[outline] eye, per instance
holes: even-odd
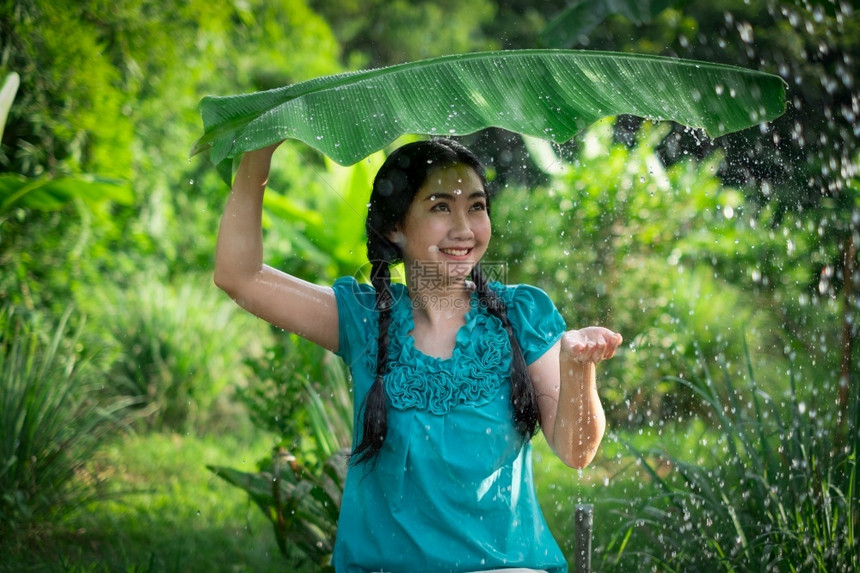
[[[431,211],[438,211],[447,212],[450,210],[448,204],[443,202],[441,203],[437,203],[435,204],[431,207]]]
[[[486,203],[482,201],[479,201],[472,205],[470,209],[473,211],[485,211],[486,209]]]

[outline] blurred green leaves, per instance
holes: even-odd
[[[7,116],[20,84],[20,77],[17,73],[13,72],[6,76],[0,89],[0,141],[5,127]]]
[[[284,556],[289,558],[292,549],[299,549],[303,556],[292,565],[311,563],[315,572],[334,573],[330,561],[335,539],[343,489],[346,479],[348,460],[348,450],[344,450],[330,457],[318,472],[314,472],[305,467],[291,454],[277,448],[268,468],[258,472],[246,472],[220,466],[207,466],[210,470],[229,483],[245,491],[271,521],[279,548]]]
[[[681,4],[684,0],[574,0],[545,27],[539,38],[543,46],[571,48],[582,38],[587,38],[590,32],[608,17],[616,14],[625,17],[633,23],[638,25],[648,22],[667,8]]]
[[[327,158],[322,166],[299,169],[282,161],[273,168],[272,180],[264,198],[264,227],[274,235],[291,237],[291,261],[276,261],[279,266],[289,267],[301,264],[303,268],[294,270],[308,275],[333,280],[340,276],[351,275],[367,263],[364,246],[367,205],[374,176],[385,157],[381,152],[351,166],[344,167]]]
[[[30,209],[47,212],[61,210],[77,199],[94,210],[102,203],[109,202],[127,207],[132,205],[134,198],[131,190],[125,181],[86,174],[55,178],[46,177],[30,178],[14,174],[1,174],[0,179],[0,221],[10,211],[17,208]]]

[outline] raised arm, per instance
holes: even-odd
[[[338,312],[333,290],[295,277],[263,264],[262,217],[263,196],[269,175],[272,155],[278,144],[260,150],[246,153],[242,158],[221,222],[218,235],[214,278],[215,284],[222,289],[240,306],[277,327],[295,333],[332,351],[338,349]]]
[[[605,416],[597,390],[596,379],[596,363],[612,357],[622,341],[622,336],[600,326],[566,332],[560,341],[528,368],[536,390],[541,416],[541,428],[550,446],[565,464],[577,468],[584,468],[593,460],[605,430]]]

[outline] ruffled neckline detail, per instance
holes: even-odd
[[[470,307],[457,334],[452,356],[445,358],[430,356],[417,349],[412,334],[414,323],[411,301],[405,286],[399,285],[402,293],[393,293],[397,302],[392,311],[389,348],[389,370],[385,379],[386,393],[392,406],[400,410],[417,409],[443,415],[459,405],[482,406],[494,399],[510,373],[511,351],[510,340],[499,319],[480,308],[479,298],[475,292],[470,295]],[[374,372],[376,364],[376,341],[373,340],[374,353],[367,353],[369,371]]]

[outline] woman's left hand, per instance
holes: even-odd
[[[603,327],[587,327],[582,329],[569,331],[564,334],[561,340],[561,358],[581,363],[596,363],[613,357],[618,347],[622,343],[623,339],[621,335]]]

